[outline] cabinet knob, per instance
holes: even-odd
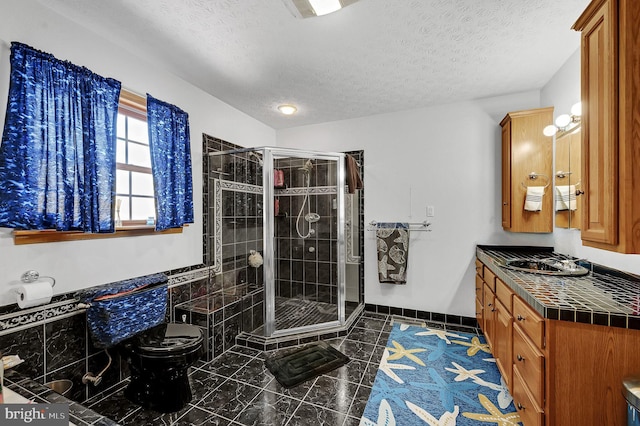
[[[525,408],[522,404],[518,403],[517,406],[518,409],[520,410],[524,410]]]
[[[508,202],[503,202],[503,205],[506,206],[508,205]]]
[[[523,317],[520,315],[518,315],[517,318],[518,321],[524,321],[525,319],[525,317]]]
[[[524,361],[524,359],[519,353],[517,356],[517,360],[520,361]]]
[[[575,194],[576,196],[583,195],[584,193],[584,191],[582,190],[576,190]]]

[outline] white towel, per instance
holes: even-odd
[[[524,211],[542,211],[542,199],[544,194],[545,188],[544,186],[528,186],[527,190],[524,207]]]
[[[576,193],[576,189],[575,185],[561,185],[555,187],[556,191],[555,197],[556,205],[556,211],[564,211],[568,210],[575,211],[577,208]]]

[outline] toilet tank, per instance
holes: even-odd
[[[151,328],[165,321],[166,316],[168,293],[168,279],[166,275],[159,273],[111,283],[77,292],[76,297],[82,302],[90,305],[87,309],[87,320],[94,346],[100,348],[108,348],[141,332]]]

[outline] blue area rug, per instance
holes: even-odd
[[[394,324],[374,382],[373,388],[361,419],[360,426],[427,425],[453,426],[491,424],[503,426],[522,425],[513,403],[513,400],[504,383],[484,338],[476,335],[458,332],[447,332],[442,329],[420,327],[403,324]]]

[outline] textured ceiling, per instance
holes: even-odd
[[[579,46],[579,34],[569,29],[590,0],[362,0],[336,13],[317,18],[295,19],[280,0],[39,0],[42,4],[107,37],[124,48],[179,76],[252,117],[276,129],[352,118],[541,88]],[[295,116],[284,117],[275,108],[282,103],[296,104],[299,110]]]

